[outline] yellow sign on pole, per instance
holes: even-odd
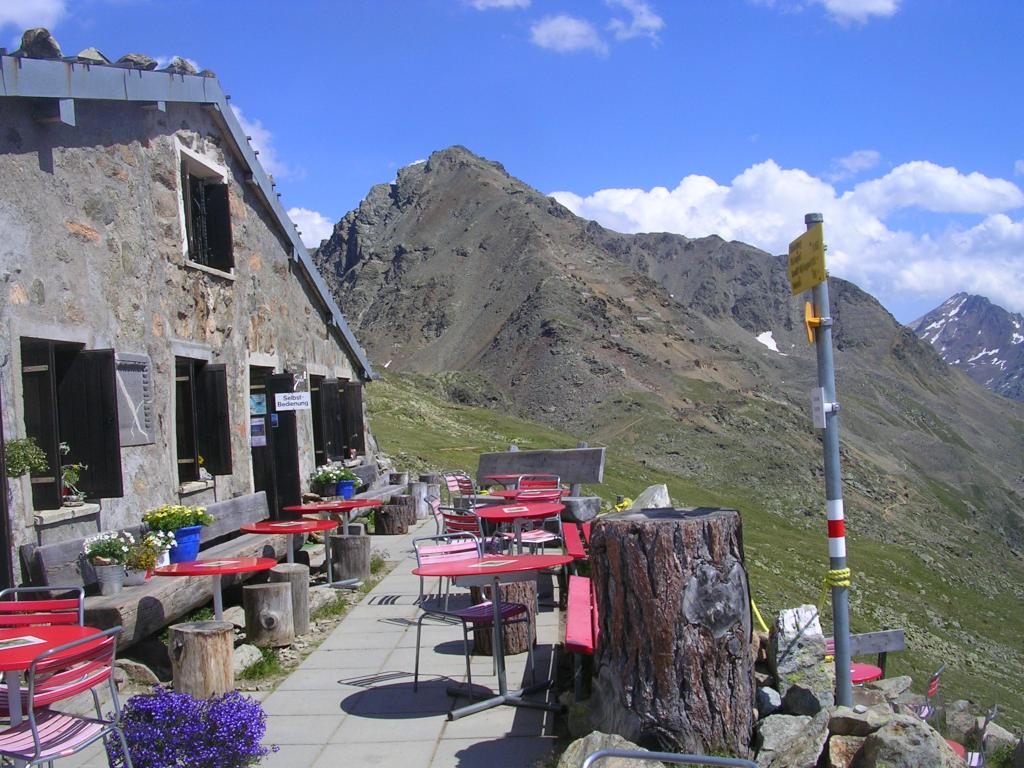
[[[790,243],[789,247],[788,268],[788,274],[793,294],[799,294],[826,280],[823,233],[822,225],[820,222],[813,225],[802,235]]]

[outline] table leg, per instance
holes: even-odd
[[[327,545],[325,544],[325,552],[328,562],[328,581],[327,585],[336,588],[340,588],[353,590],[357,590],[363,583],[358,579],[348,579],[337,581],[334,580],[333,569],[333,553],[326,550]],[[348,530],[350,524],[349,520],[350,510],[345,510],[341,512],[342,524],[342,529],[341,536],[346,537],[349,535]]]
[[[21,700],[20,691],[22,683],[22,670],[11,670],[4,673],[7,690],[10,721],[12,727],[19,725],[23,719],[23,714],[21,710]],[[19,767],[25,765],[25,761],[17,760],[12,763]]]
[[[223,601],[221,587],[221,574],[213,574],[211,577],[213,581],[213,591],[214,617],[216,621],[223,621]]]
[[[292,564],[295,562],[294,557],[294,534],[289,534],[287,538],[287,544],[286,563]]]

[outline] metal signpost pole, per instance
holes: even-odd
[[[830,572],[847,570],[845,527],[840,465],[838,406],[836,400],[831,319],[827,278],[813,287],[814,314],[819,321],[815,337],[818,383],[823,392],[825,422],[823,444],[828,530]],[[833,583],[831,587],[835,649],[836,689],[836,703],[842,706],[852,706],[852,692],[849,638],[849,607],[847,586],[837,586]],[[810,213],[805,216],[805,224],[808,230],[824,221],[821,213]]]

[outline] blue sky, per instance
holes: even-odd
[[[873,292],[900,320],[909,321],[960,289],[982,294],[1015,311],[1024,311],[1024,104],[1021,98],[1023,3],[1018,0],[378,0],[360,2],[139,0],[0,0],[0,38],[13,50],[24,27],[48,25],[67,55],[93,45],[113,59],[134,51],[165,60],[179,54],[215,71],[247,124],[305,237],[313,243],[374,185],[394,179],[396,169],[452,144],[463,144],[582,214],[620,231],[672,231],[694,237],[714,233],[780,253],[802,230],[805,211],[825,213],[830,270]]]

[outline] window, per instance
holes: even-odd
[[[234,265],[228,187],[224,176],[188,156],[183,155],[182,166],[182,184],[188,257],[192,262],[229,273]]]
[[[202,361],[176,357],[175,376],[175,411],[178,475],[180,483],[201,480],[200,467],[211,475],[232,474],[229,417],[225,366],[208,364]]]
[[[326,379],[320,376],[310,376],[310,385],[315,461],[318,466],[333,460],[337,460],[345,457],[343,420],[339,382],[335,379]]]
[[[362,384],[358,382],[351,382],[343,378],[340,385],[342,394],[342,419],[344,434],[344,446],[347,452],[354,450],[357,454],[365,453],[365,445],[362,394]]]
[[[88,468],[81,471],[77,486],[89,499],[110,498],[123,496],[114,354],[112,350],[85,350],[83,345],[23,337],[21,344],[24,419],[28,436],[33,437],[47,455],[48,471],[31,477],[33,505],[36,510],[60,508],[62,499],[61,464],[82,464]],[[61,443],[67,445],[67,453],[61,454]]]

